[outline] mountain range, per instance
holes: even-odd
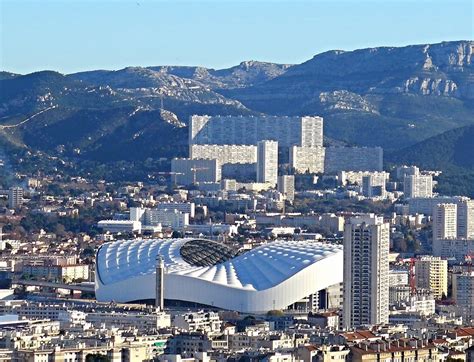
[[[381,146],[393,155],[397,154],[397,150],[408,149],[420,142],[449,130],[474,124],[474,41],[455,41],[435,44],[414,45],[403,47],[381,47],[347,51],[335,50],[319,54],[304,63],[295,65],[248,61],[231,68],[217,70],[200,67],[168,66],[130,67],[115,71],[95,70],[65,75],[50,70],[23,75],[0,71],[0,143],[6,147],[43,152],[73,160],[109,162],[167,158],[187,155],[187,120],[192,114],[226,115],[263,114],[286,115],[322,115],[325,121],[325,134],[329,140],[337,140],[347,144],[366,146]]]

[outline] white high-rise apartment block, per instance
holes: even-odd
[[[253,164],[257,162],[257,146],[251,145],[216,145],[212,144],[204,145],[198,145],[194,144],[190,146],[190,159],[217,159],[221,165],[228,164]]]
[[[283,176],[278,176],[278,181],[277,185],[278,191],[282,193],[286,198],[288,201],[293,202],[295,197],[295,179],[294,175],[281,175]]]
[[[457,239],[457,205],[453,203],[444,203],[442,204],[438,204],[434,207],[433,214],[433,240],[450,239]]]
[[[295,172],[300,173],[310,172],[311,173],[323,173],[324,171],[325,147],[314,147],[312,148],[296,146],[292,146],[290,149],[289,159],[290,163],[290,167],[294,169]]]
[[[10,209],[14,209],[22,205],[23,203],[23,189],[20,187],[12,187],[9,189],[8,196],[8,205]]]
[[[278,142],[265,140],[258,142],[257,161],[257,182],[262,183],[268,183],[277,184],[278,172]]]
[[[408,176],[412,175],[416,175],[420,174],[419,168],[416,166],[408,166],[404,165],[406,166],[401,166],[396,168],[396,179],[402,181],[404,181],[405,177]]]
[[[448,265],[447,260],[444,260],[439,257],[429,256],[424,256],[415,261],[415,280],[417,289],[425,289],[430,291],[435,299],[440,299],[444,296],[447,296],[448,288]]]
[[[379,180],[380,180],[380,185],[383,179],[386,183],[389,179],[389,173],[384,171],[383,172],[373,171],[339,171],[337,175],[339,183],[344,186],[349,183],[353,184],[362,185],[364,176],[372,176]]]
[[[404,181],[404,194],[406,198],[431,197],[432,197],[433,193],[433,179],[432,175],[427,175],[416,174],[410,175],[405,176]]]
[[[458,261],[464,261],[465,256],[473,252],[474,248],[474,200],[464,197],[451,198],[450,203],[438,203],[433,209],[433,255],[445,258],[454,258]]]
[[[461,239],[474,239],[474,200],[463,198],[457,202],[457,237]]]
[[[336,174],[340,171],[382,171],[383,167],[383,149],[380,147],[327,147],[325,151],[325,157],[324,172],[332,174]]]
[[[195,115],[191,117],[189,124],[189,145],[197,144],[206,145],[257,145],[258,141],[271,140],[277,141],[281,147],[288,148],[294,145],[306,147],[323,147],[323,118],[314,116],[301,117],[273,116],[201,116]]]
[[[221,163],[216,159],[200,159],[176,158],[171,161],[171,176],[175,183],[181,185],[189,185],[201,182],[219,182],[221,178]]]
[[[389,253],[390,225],[383,221],[383,217],[379,217],[371,214],[351,218],[346,222],[344,230],[344,291],[343,324],[346,329],[358,328],[364,326],[376,325],[388,322],[389,308]]]
[[[386,182],[388,178],[385,172],[374,172],[370,174],[362,177],[362,192],[364,196],[369,197],[374,197],[378,196],[384,198],[386,197]]]

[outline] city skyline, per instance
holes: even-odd
[[[29,74],[0,73],[0,361],[115,362],[474,362],[474,158],[474,84],[474,41],[473,32],[473,0],[254,0],[0,0],[0,68]]]

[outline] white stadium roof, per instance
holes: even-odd
[[[107,301],[128,302],[155,298],[155,272],[157,255],[161,255],[165,264],[164,294],[166,299],[179,300],[246,312],[261,312],[273,309],[283,309],[307,296],[336,283],[342,282],[342,247],[338,245],[307,241],[274,241],[237,256],[229,247],[219,243],[201,239],[186,238],[184,239],[160,239],[121,241],[104,244],[97,253],[96,276],[96,296],[99,301]]]

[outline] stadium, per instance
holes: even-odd
[[[284,309],[310,295],[342,282],[343,274],[343,259],[342,246],[312,241],[274,241],[240,254],[224,244],[204,239],[186,238],[182,239],[156,239],[121,241],[103,244],[98,250],[96,261],[96,297],[98,301],[132,302],[155,299],[155,279],[156,259],[159,254],[163,258],[166,270],[164,278],[164,300],[195,303],[224,309],[250,313],[264,312],[276,309]]]

